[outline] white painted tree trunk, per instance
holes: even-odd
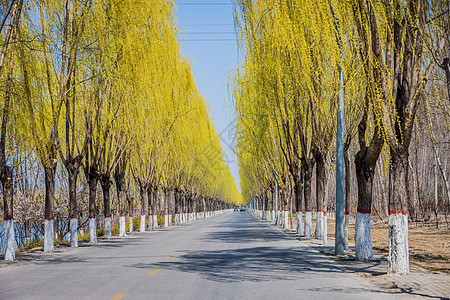
[[[89,227],[90,239],[90,243],[96,243],[97,241],[96,223],[96,219],[95,217],[91,217],[89,220]]]
[[[111,237],[111,217],[107,216],[107,218],[106,216],[104,220],[105,226],[105,237],[108,239],[112,238]]]
[[[323,237],[323,231],[324,227],[323,222],[323,210],[318,210],[316,214],[316,221],[315,238],[318,239],[322,239]]]
[[[327,243],[327,213],[325,210],[323,213],[323,234],[322,239],[323,245],[326,245]]]
[[[165,214],[164,221],[164,227],[168,227],[169,223],[169,215],[167,214]]]
[[[305,221],[304,226],[305,230],[304,231],[305,237],[312,237],[312,212],[310,211],[305,211]]]
[[[409,273],[409,259],[408,236],[408,217],[407,212],[395,212],[390,214],[389,221],[389,245],[388,268],[388,273],[394,273],[405,274]]]
[[[172,214],[169,214],[168,217],[169,217],[168,222],[169,220],[169,226],[172,226],[173,225],[172,222],[173,224],[172,219]]]
[[[289,222],[289,212],[288,210],[284,210],[283,213],[284,220],[283,223],[283,227],[286,229],[290,229]]]
[[[371,240],[371,223],[370,225],[371,217],[371,213],[363,213],[357,212],[356,218],[355,229],[355,254],[357,260],[370,260],[373,256]]]
[[[120,215],[119,218],[119,236],[121,237],[126,235],[125,217],[124,215]]]
[[[4,259],[6,261],[13,261],[15,258],[15,248],[14,227],[14,222],[13,218],[8,220],[4,220],[4,239],[3,237],[4,247],[5,252]]]
[[[157,214],[154,214],[153,217],[153,230],[157,229],[158,227],[158,221],[157,217],[158,218]]]
[[[132,234],[133,232],[133,215],[129,215],[129,234]]]
[[[304,234],[303,227],[303,220],[302,211],[297,211],[296,216],[296,230],[298,234],[302,235]]]
[[[54,250],[54,220],[52,219],[45,219],[44,224],[44,252],[53,252]]]
[[[146,218],[145,214],[141,214],[140,225],[140,230],[141,234],[143,232],[145,232],[145,224]]]
[[[148,231],[152,231],[153,229],[153,216],[154,215],[150,214],[148,216]]]
[[[70,221],[70,241],[71,247],[78,247],[78,219],[76,218],[71,218]]]
[[[276,219],[276,211],[274,210],[272,210],[272,221],[275,225]]]
[[[349,224],[349,213],[346,212],[345,216],[344,233],[344,239],[345,243],[344,247],[345,251],[348,251],[349,249],[348,242]]]

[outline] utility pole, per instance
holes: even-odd
[[[275,225],[277,225],[279,224],[279,220],[278,203],[278,183],[276,179],[275,181]]]
[[[343,60],[343,50],[339,27],[339,21],[334,12],[333,7],[330,0],[329,4],[334,21],[334,25],[336,30],[336,38],[338,46],[340,49],[341,58],[338,67],[340,83],[340,89],[337,100],[337,105],[338,109],[337,114],[337,126],[336,147],[337,151],[336,156],[336,202],[335,235],[335,255],[343,255],[345,251],[345,244],[344,229],[343,225],[344,221],[344,170],[343,151],[344,129],[344,109],[343,100],[344,94],[343,90],[344,82],[342,66]]]
[[[263,192],[262,197],[262,218],[264,221],[265,217],[265,196]]]

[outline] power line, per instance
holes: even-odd
[[[180,33],[183,34],[234,34],[234,32],[183,32],[185,33]]]
[[[203,42],[212,41],[236,41],[236,39],[181,39],[181,41],[186,42],[184,41],[189,42],[201,42],[205,41]]]
[[[182,25],[180,24],[181,27],[189,27],[206,26],[234,26],[234,24],[194,24]]]
[[[176,3],[176,5],[233,5],[233,3],[229,2],[194,2],[190,3]]]

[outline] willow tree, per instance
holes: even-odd
[[[44,170],[45,194],[44,225],[44,252],[50,252],[54,250],[54,236],[53,209],[55,201],[55,186],[58,158],[58,126],[63,103],[63,98],[55,78],[58,68],[54,69],[51,65],[56,59],[51,54],[58,55],[54,48],[58,43],[53,37],[51,33],[56,25],[54,17],[55,10],[59,9],[52,3],[42,1],[31,6],[30,9],[36,11],[40,18],[26,18],[26,24],[20,32],[22,39],[28,40],[27,46],[23,45],[20,49],[20,70],[22,77],[23,100],[28,123],[27,128],[31,129],[27,132],[34,143],[36,154],[39,158]],[[60,44],[57,49],[65,49],[67,41],[62,43],[64,47]],[[36,38],[41,35],[40,39]]]
[[[317,237],[323,236],[322,220],[323,216],[326,180],[325,163],[333,137],[335,123],[327,120],[336,113],[336,100],[338,89],[338,79],[336,66],[340,59],[339,50],[335,37],[333,20],[330,9],[330,5],[326,0],[312,4],[300,1],[278,1],[274,2],[260,1],[239,1],[236,14],[239,37],[246,53],[246,58],[243,69],[248,73],[249,80],[236,83],[257,85],[255,98],[248,101],[267,100],[267,108],[273,116],[271,122],[275,125],[277,134],[275,139],[282,151],[281,159],[286,162],[287,168],[293,180],[294,197],[296,198],[299,224],[301,222],[302,198],[304,199],[306,219],[304,232],[308,236],[312,236],[311,221],[311,185],[313,170],[317,160],[317,208],[320,213],[318,218]],[[286,175],[282,174],[283,181],[289,183]]]
[[[0,92],[2,96],[2,114],[0,144],[0,180],[2,185],[3,193],[5,229],[4,245],[5,253],[4,260],[15,260],[15,254],[14,225],[13,202],[14,193],[13,188],[13,167],[9,165],[7,154],[7,132],[9,127],[12,103],[15,99],[13,94],[14,88],[14,68],[18,50],[19,35],[23,5],[23,0],[16,0],[11,2],[9,6],[4,6],[3,17],[0,29],[0,33],[4,39],[0,55],[0,77],[5,84],[2,88]]]
[[[410,0],[405,3],[396,2],[390,3],[373,3],[369,1],[358,1],[359,9],[365,14],[365,18],[360,18],[361,26],[366,33],[370,33],[370,47],[368,53],[373,65],[373,75],[376,86],[376,93],[373,97],[373,110],[377,121],[382,129],[383,137],[389,148],[390,156],[389,189],[389,245],[388,272],[393,273],[409,273],[408,228],[408,163],[409,149],[416,113],[420,103],[425,86],[433,71],[435,62],[427,58],[428,52],[425,46],[425,40],[433,25],[427,19],[434,16],[433,11],[441,4]],[[437,34],[432,53],[442,51],[448,32],[448,26]]]
[[[294,180],[294,189],[299,196],[299,157],[298,129],[295,120],[299,113],[293,96],[294,90],[290,84],[291,79],[289,70],[290,66],[287,52],[283,45],[283,41],[286,32],[279,32],[274,29],[282,22],[283,15],[281,10],[274,9],[276,4],[260,2],[255,5],[240,0],[239,4],[239,10],[236,14],[236,22],[239,29],[241,47],[246,50],[246,60],[242,69],[242,74],[236,73],[236,79],[235,84],[238,88],[234,91],[238,110],[242,110],[241,123],[242,136],[248,135],[248,137],[242,137],[242,141],[248,139],[248,143],[255,152],[264,157],[268,154],[266,145],[271,145],[270,139],[275,140],[281,151],[277,164],[284,166],[279,174],[280,183],[282,187],[284,203],[283,214],[283,220],[287,220],[287,205],[291,196],[288,190],[292,176]],[[270,124],[275,128],[274,133],[269,139],[260,140],[264,134],[258,126],[264,126]],[[260,197],[266,184],[260,180],[259,190],[255,196]],[[253,104],[255,109],[251,110],[243,105],[245,100]],[[267,11],[273,12],[272,18],[265,16]],[[243,131],[246,126],[250,131]],[[264,174],[264,169],[257,173]],[[247,147],[241,144],[237,147]],[[285,174],[287,169],[291,174]],[[288,222],[282,222],[287,226]]]
[[[260,94],[261,91],[257,74],[260,67],[250,63],[250,57],[241,69],[236,70],[234,78],[233,97],[236,110],[238,114],[237,123],[237,138],[236,153],[238,158],[239,170],[241,181],[241,187],[243,194],[243,198],[247,200],[265,195],[269,193],[274,195],[275,181],[280,182],[281,178],[276,175],[282,174],[284,170],[281,163],[285,158],[279,145],[279,141],[284,139],[284,134],[278,131],[276,124],[274,120],[277,116],[266,96]],[[272,205],[274,219],[279,212],[274,210],[276,205]],[[249,53],[248,56],[253,55]]]
[[[115,2],[107,0],[103,1],[94,1],[92,10],[96,11],[95,18],[91,20],[92,33],[95,37],[92,52],[96,73],[93,79],[99,92],[95,95],[98,113],[95,119],[87,155],[84,165],[90,187],[94,188],[99,180],[103,194],[103,215],[106,238],[111,238],[111,204],[110,195],[114,172],[122,160],[123,156],[130,151],[132,135],[126,134],[135,124],[129,114],[132,103],[131,99],[133,90],[127,88],[130,83],[130,88],[134,87],[130,77],[136,74],[134,62],[138,59],[131,44],[132,38],[136,37],[137,28],[146,24],[146,20],[137,19],[135,23],[131,22],[133,16],[129,14],[130,6],[130,1]],[[93,199],[94,191],[90,191],[90,234],[93,241],[95,241],[95,232],[96,224]],[[131,33],[128,35],[123,34],[127,29]],[[124,221],[122,227],[124,233]],[[141,43],[136,44],[141,47]]]

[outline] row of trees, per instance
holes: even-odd
[[[141,226],[144,230],[145,216],[155,214],[158,199],[165,203],[166,222],[168,222],[169,198],[175,204],[176,222],[180,222],[179,213],[197,206],[197,210],[226,208],[223,203],[237,203],[240,196],[230,172],[223,159],[219,138],[209,117],[206,105],[195,84],[189,63],[181,53],[174,13],[175,7],[172,1],[148,0],[139,2],[128,0],[37,0],[1,1],[1,41],[0,65],[2,117],[0,147],[0,180],[2,184],[3,199],[5,260],[14,260],[14,209],[26,209],[34,200],[44,206],[43,215],[37,216],[40,222],[45,218],[44,251],[54,251],[54,207],[66,194],[68,206],[62,208],[62,214],[70,219],[69,229],[71,246],[76,247],[78,243],[79,220],[82,213],[79,196],[83,185],[87,186],[87,205],[91,243],[96,241],[97,218],[101,207],[104,220],[105,236],[111,237],[111,189],[117,193],[117,210],[120,226],[119,235],[125,235],[125,214],[133,212],[133,202],[140,201]],[[103,202],[97,203],[97,185],[102,187]],[[24,199],[19,207],[13,199]],[[153,222],[148,222],[150,230]]]
[[[356,235],[355,239],[357,260],[366,260],[372,257],[370,230],[375,171],[388,176],[386,192],[381,197],[387,199],[389,219],[389,273],[409,273],[408,240],[408,212],[412,190],[409,186],[422,176],[415,167],[415,181],[408,174],[416,161],[410,159],[410,146],[412,139],[415,147],[433,149],[440,168],[446,193],[449,198],[448,165],[438,159],[448,140],[450,109],[449,35],[450,31],[449,2],[417,0],[399,1],[337,1],[237,0],[235,8],[236,27],[245,60],[233,77],[233,94],[238,115],[237,130],[237,153],[239,162],[242,194],[247,201],[259,200],[259,207],[268,209],[272,199],[279,196],[285,220],[290,200],[296,204],[298,233],[312,238],[311,218],[313,205],[317,212],[316,238],[326,237],[326,215],[328,196],[328,177],[333,175],[337,106],[338,94],[344,92],[344,108],[345,212],[347,229],[350,209],[350,190],[352,177],[356,175],[357,191]],[[315,178],[315,204],[312,203],[313,178]],[[421,140],[418,136],[419,132],[427,134]]]

